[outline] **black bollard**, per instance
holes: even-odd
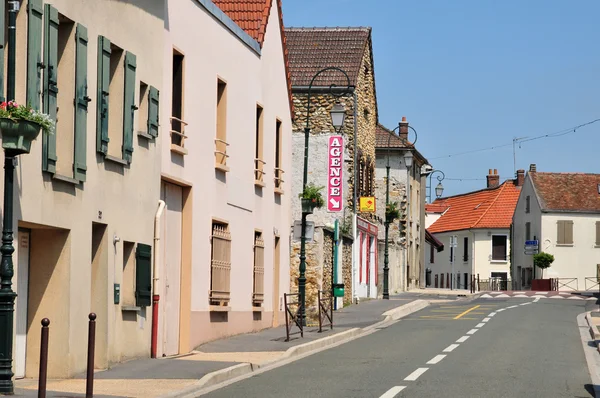
[[[90,313],[89,316],[88,348],[87,374],[86,385],[86,398],[93,397],[94,368],[94,359],[95,339],[96,317],[96,313]]]
[[[46,398],[47,371],[48,351],[49,327],[50,321],[47,317],[41,320],[42,327],[41,332],[40,357],[39,371],[38,392],[38,398]]]

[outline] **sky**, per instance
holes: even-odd
[[[514,178],[513,138],[531,138],[559,132],[568,134],[516,143],[516,168],[528,170],[530,164],[537,164],[537,171],[600,173],[600,121],[572,130],[576,126],[600,119],[600,30],[598,23],[600,0],[283,0],[284,23],[287,27],[312,26],[372,26],[376,87],[380,124],[393,128],[404,115],[418,134],[416,146],[434,168],[444,173],[444,196],[485,188],[488,169],[497,169],[502,181]],[[473,151],[503,145],[493,150]]]

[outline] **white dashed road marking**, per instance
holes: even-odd
[[[466,333],[469,335],[471,335],[477,332],[478,329],[472,329]]]
[[[466,341],[470,336],[463,336],[456,341],[458,343],[462,343]]]
[[[516,305],[512,305],[514,306],[510,306],[505,309],[510,309],[515,308],[518,306]]]
[[[451,345],[444,349],[443,352],[451,352],[459,346],[459,344],[451,344]]]
[[[446,357],[446,355],[437,355],[437,356],[433,358],[429,361],[428,360],[427,364],[436,364],[440,362],[440,361]]]
[[[541,297],[536,297],[533,302],[535,303],[539,301]]]
[[[482,323],[477,324],[476,327],[476,328],[480,328],[484,326],[486,324],[482,322]]]
[[[483,323],[487,323],[490,319],[490,317],[487,317],[482,320]]]
[[[416,380],[429,369],[427,368],[419,368],[416,370],[404,379],[404,381],[414,381]]]
[[[488,317],[492,317],[496,315],[498,313],[495,312],[493,312],[489,314]]]
[[[381,396],[380,398],[393,398],[400,392],[406,388],[405,386],[397,386],[393,387]]]

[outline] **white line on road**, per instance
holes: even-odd
[[[470,336],[463,336],[456,341],[458,343],[462,343],[466,341]]]
[[[526,303],[522,303],[519,305],[523,306],[526,305],[531,304],[531,302],[527,302]]]
[[[416,380],[429,369],[427,368],[419,368],[416,370],[404,379],[404,381],[414,381]]]
[[[540,297],[536,297],[533,302],[535,303],[539,301],[540,299]]]
[[[469,335],[472,335],[477,332],[478,329],[472,329],[466,333]]]
[[[397,386],[393,387],[381,396],[380,398],[393,398],[400,392],[406,388],[405,386]]]
[[[490,320],[490,317],[487,317],[483,319],[482,322],[486,323],[487,322]]]
[[[482,323],[477,324],[476,327],[476,328],[480,328],[484,326],[486,324],[482,322]]]
[[[436,364],[440,362],[440,361],[446,357],[446,355],[438,355],[434,357],[434,358],[427,362],[427,364]]]
[[[498,309],[497,312],[501,312],[505,310],[505,308],[500,308],[502,309]]]
[[[459,344],[451,344],[451,345],[444,349],[443,352],[451,352],[459,346]]]
[[[505,309],[510,309],[515,308],[518,306],[516,305],[512,305],[514,306],[510,306]]]
[[[495,312],[490,313],[488,316],[491,317],[495,316],[497,313]]]

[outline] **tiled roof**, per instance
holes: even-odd
[[[376,148],[415,148],[411,143],[401,139],[396,132],[393,132],[389,129],[378,123],[376,130]]]
[[[434,202],[435,203],[425,204],[425,209],[426,213],[443,213],[448,207],[448,205],[442,203],[438,203]]]
[[[249,35],[257,41],[261,47],[263,46],[269,17],[273,0],[212,0],[220,9]],[[282,9],[282,0],[276,0],[276,4],[278,12],[281,39],[284,58],[285,70],[291,115],[294,115],[293,100],[291,86],[292,86],[289,62],[289,53],[286,40]]]
[[[600,174],[567,173],[529,172],[531,178],[542,209],[550,211],[594,212],[600,212],[600,196],[599,192],[600,178]]]
[[[337,27],[335,28],[286,28],[285,30],[290,57],[290,68],[293,86],[308,86],[312,78],[320,69],[331,66],[340,68],[347,72],[350,80],[350,85],[356,86],[361,67],[363,57],[368,46],[372,28],[366,27],[349,27],[345,28]],[[332,84],[346,86],[347,82],[344,76],[336,71],[322,73],[313,84],[317,86],[328,86]]]
[[[434,246],[438,252],[442,251],[444,248],[444,244],[433,235],[431,233],[427,228],[425,231],[426,235],[425,237],[427,242]]]
[[[494,228],[509,228],[511,223],[521,189],[513,180],[507,180],[498,187],[485,189],[451,197],[438,199],[431,205],[447,206],[447,211],[427,229],[432,233],[437,233],[469,229]]]

